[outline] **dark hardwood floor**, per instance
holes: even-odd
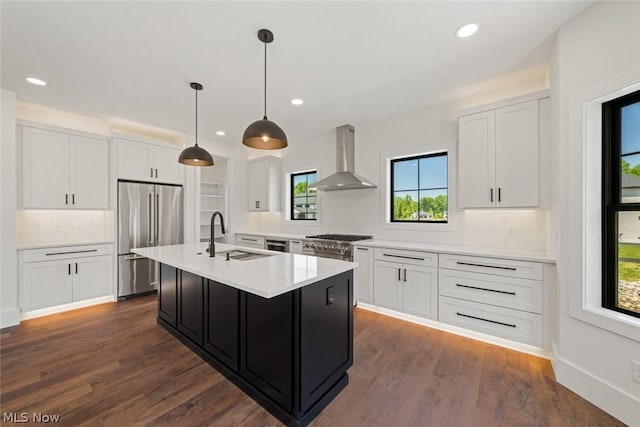
[[[26,321],[20,325],[2,330],[0,341],[0,412],[57,414],[62,417],[58,425],[117,426],[144,425],[157,426],[279,426],[280,422],[156,324],[156,298],[151,296],[118,303],[111,303]],[[556,382],[548,361],[490,345],[356,309],[354,326],[355,364],[350,370],[350,385],[312,422],[313,426],[602,426],[624,425]]]

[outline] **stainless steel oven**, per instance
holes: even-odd
[[[289,242],[288,240],[284,240],[266,239],[265,244],[267,250],[270,250],[282,252],[289,252]]]

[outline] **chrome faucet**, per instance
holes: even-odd
[[[210,226],[211,230],[209,245],[208,252],[209,250],[209,257],[215,257],[215,217],[218,216],[220,217],[222,235],[226,233],[223,216],[220,211],[217,211],[212,214]]]

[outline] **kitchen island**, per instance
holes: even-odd
[[[353,364],[353,269],[358,264],[325,258],[244,248],[233,245],[216,244],[216,257],[210,258],[204,243],[132,249],[134,253],[160,262],[160,277],[158,293],[158,323],[287,425],[306,426],[348,383],[347,369]],[[252,252],[254,256],[240,256],[237,251]],[[227,253],[236,257],[227,259]]]

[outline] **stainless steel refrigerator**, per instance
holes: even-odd
[[[178,244],[183,243],[183,186],[169,185],[160,185],[136,182],[119,181],[118,186],[118,299],[150,292],[157,289],[159,277],[159,268],[156,262],[130,252],[130,248]]]

